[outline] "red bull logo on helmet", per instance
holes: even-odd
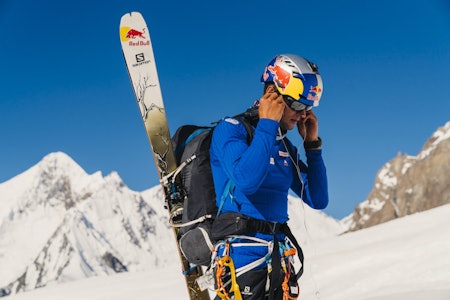
[[[272,73],[273,79],[273,81],[277,83],[277,85],[281,88],[285,88],[289,85],[291,78],[291,73],[282,68],[280,65],[276,64],[273,66],[268,66],[268,71]]]
[[[120,33],[121,41],[124,42],[128,42],[130,46],[145,46],[150,45],[150,41],[145,37],[146,28],[141,29],[143,30],[138,30],[125,26],[120,28]]]
[[[271,81],[275,82],[279,89],[283,90],[287,88],[291,81],[292,77],[290,70],[288,70],[284,64],[284,59],[281,57],[277,57],[272,60],[266,68],[263,77],[263,81]]]
[[[309,92],[306,99],[314,101],[319,101],[322,92],[322,88],[318,85],[314,86],[310,86]]]
[[[300,74],[294,74],[292,71],[292,66],[289,66],[288,63],[283,56],[277,56],[272,60],[266,68],[263,74],[262,79],[263,82],[267,82],[269,81],[274,82],[278,90],[281,94],[289,96],[296,100],[300,100],[300,96],[303,92],[304,88],[302,80],[303,76]]]

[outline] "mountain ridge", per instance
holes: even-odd
[[[99,172],[89,175],[63,152],[48,154],[36,165],[8,181],[0,184],[0,203],[4,209],[0,219],[0,263],[3,269],[9,271],[0,273],[1,294],[9,294],[44,286],[54,281],[61,282],[99,275],[106,275],[118,272],[143,269],[166,264],[172,259],[165,252],[176,249],[172,238],[161,233],[169,230],[169,226],[164,217],[160,218],[149,202],[144,199],[140,193],[129,190],[115,171],[103,178]]]
[[[425,143],[420,152],[415,156],[398,153],[396,157],[387,162],[377,173],[374,186],[367,199],[357,205],[351,217],[349,226],[352,231],[372,226],[414,213],[419,212],[450,203],[450,187],[449,183],[450,165],[450,121],[443,126],[438,128]]]

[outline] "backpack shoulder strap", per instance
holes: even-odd
[[[221,213],[222,209],[223,206],[228,195],[229,193],[233,199],[233,195],[235,187],[235,183],[229,178],[222,194],[218,208],[217,216]],[[254,129],[251,123],[244,117],[236,117],[236,121],[237,120],[243,125],[246,130],[247,134],[247,144],[250,145],[254,135]]]
[[[234,182],[230,179],[228,179],[225,187],[221,197],[217,213],[216,217],[217,216],[219,216],[222,210],[225,200],[229,193],[232,198],[233,198],[233,194],[235,186]]]
[[[253,138],[254,134],[254,129],[252,125],[245,117],[237,118],[237,120],[243,125],[246,130],[247,134],[247,143],[249,146]]]

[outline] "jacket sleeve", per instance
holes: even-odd
[[[323,209],[327,206],[329,201],[328,194],[328,188],[326,170],[322,157],[322,149],[318,150],[310,150],[306,151],[307,162],[307,166],[299,160],[299,164],[301,176],[301,182],[296,174],[295,175],[291,189],[311,207],[315,209]]]
[[[256,127],[252,141],[250,145],[247,144],[247,133],[243,125],[235,119],[226,119],[217,126],[214,131],[212,142],[214,149],[227,176],[235,183],[236,187],[243,193],[249,195],[255,193],[262,183],[269,169],[270,156],[270,152],[275,142],[277,131],[279,126],[278,122],[268,119],[260,119]]]

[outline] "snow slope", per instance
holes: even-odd
[[[301,289],[301,299],[339,300],[343,299],[350,300],[450,300],[450,235],[447,230],[450,226],[450,205],[445,205],[431,210],[409,216],[359,231],[307,242],[304,249],[307,263],[304,276],[300,279]],[[123,273],[111,276],[96,277],[47,287],[7,297],[8,300],[47,300],[74,299],[95,300],[186,299],[182,278],[177,266],[173,264],[162,270],[131,273]]]
[[[305,256],[310,257],[305,276],[301,280],[305,299],[319,299],[314,297],[316,292],[320,293],[320,299],[357,299],[361,300],[390,299],[450,299],[450,235],[447,230],[450,226],[450,204],[424,212],[402,218],[363,230],[346,234],[317,243],[313,249],[309,249]]]
[[[168,220],[168,212],[163,208],[164,198],[160,185],[143,192],[131,191],[115,172],[103,177],[101,173],[88,174],[74,161],[67,155],[61,152],[55,152],[48,155],[30,169],[0,185],[0,295],[17,293],[60,283],[66,283],[91,277],[98,277],[124,272],[145,272],[165,269],[178,263],[176,245]],[[296,198],[290,197],[291,228],[301,242],[306,244],[309,238],[320,239],[336,235],[342,231],[341,223],[321,212],[312,210]]]

